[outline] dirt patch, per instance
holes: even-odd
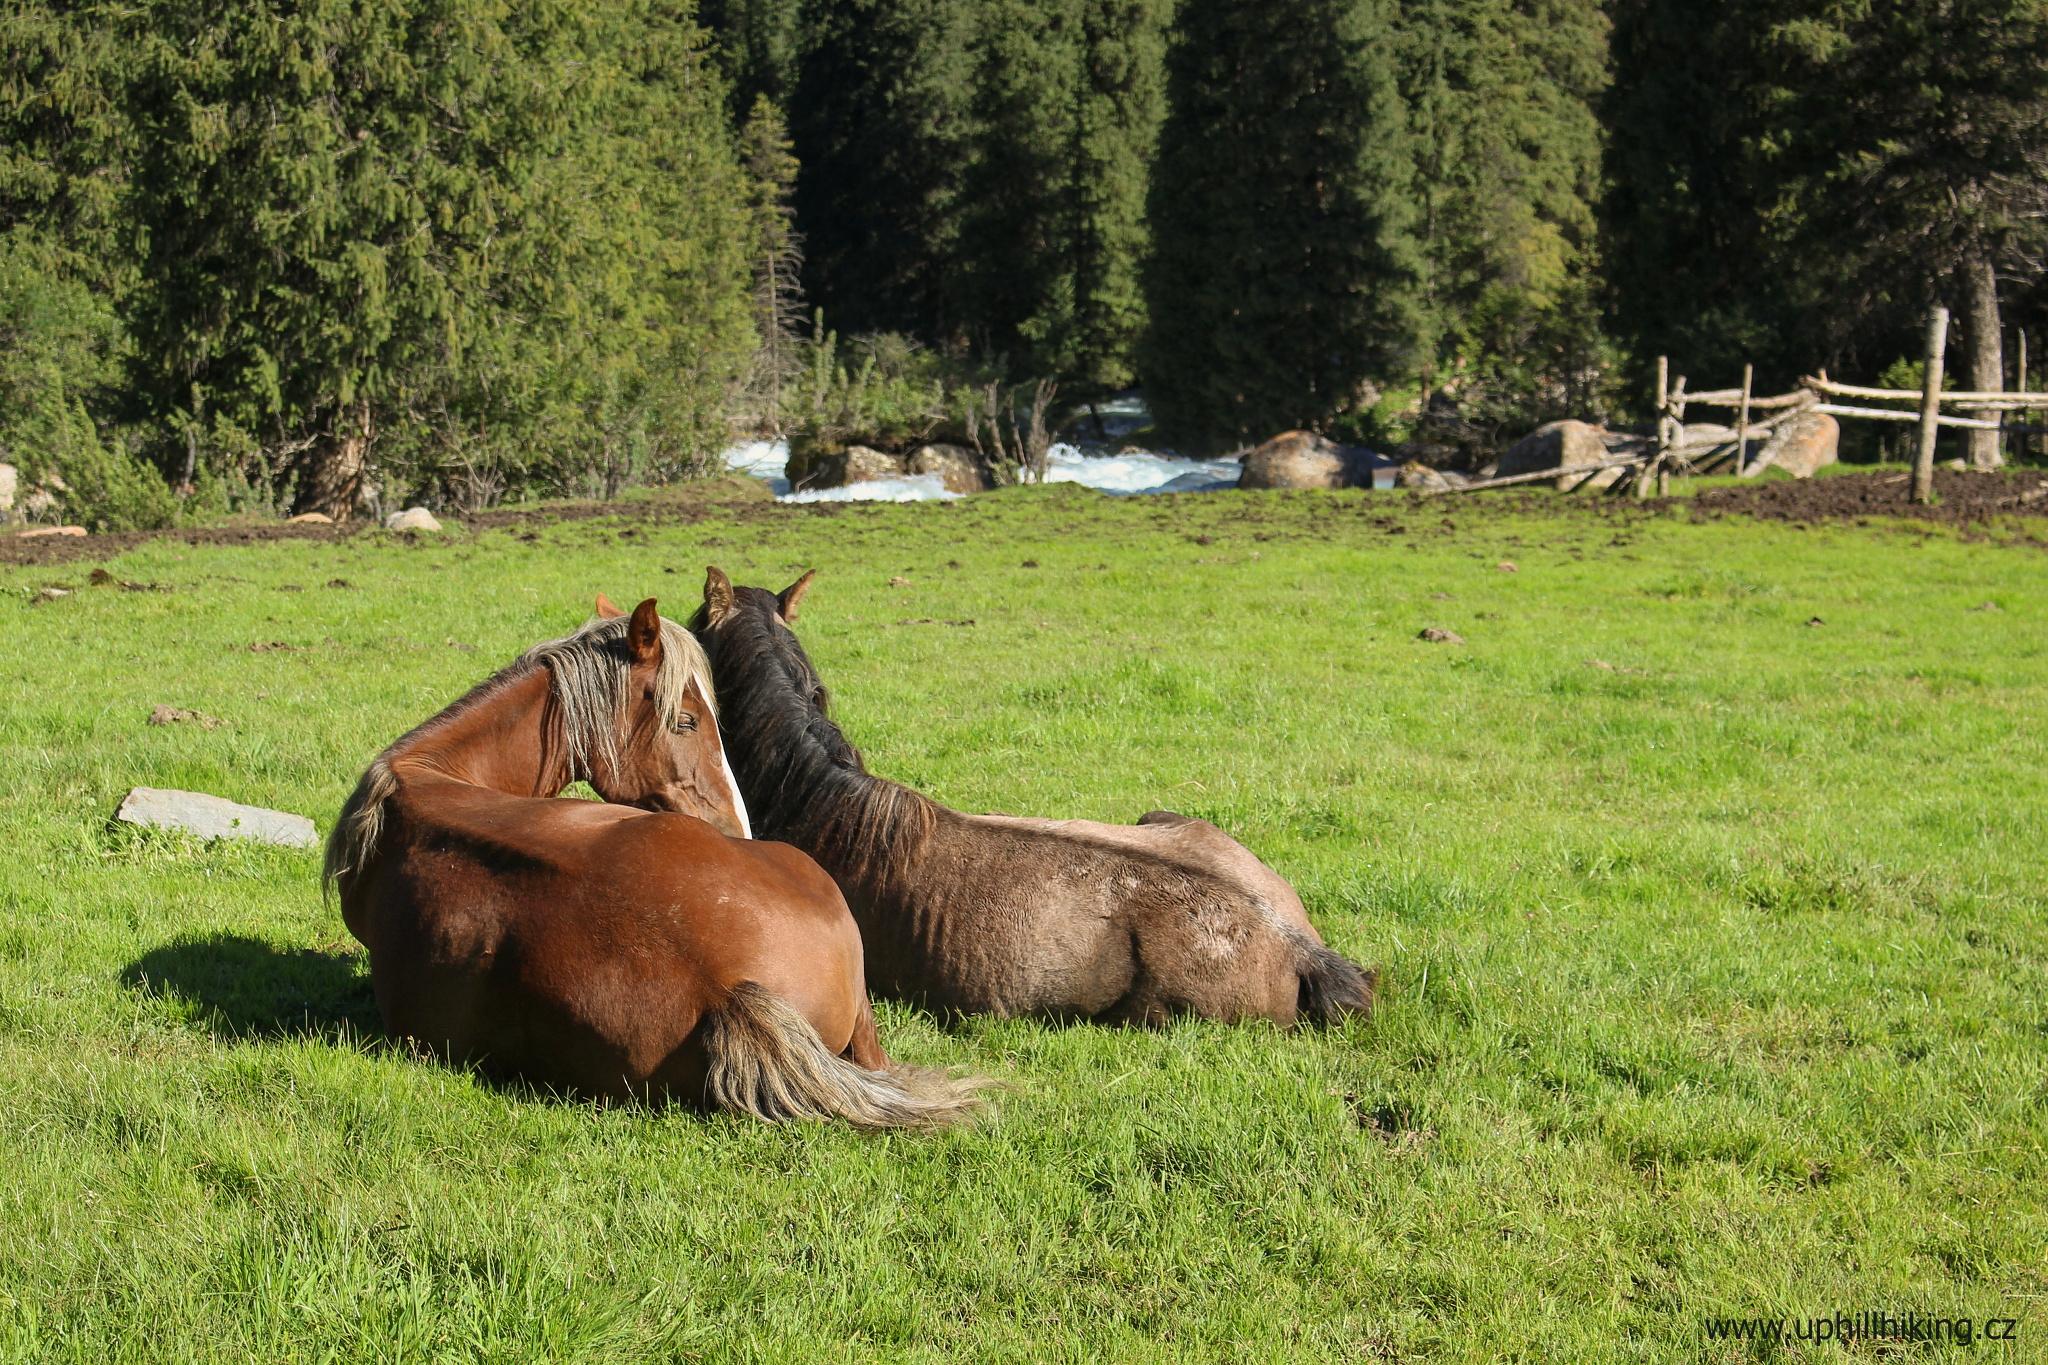
[[[454,519],[462,530],[474,532],[614,517],[638,525],[692,524],[718,512],[729,515],[751,512],[758,503],[777,508],[764,484],[735,476],[664,489],[653,496],[624,503],[584,501],[547,503],[529,507],[498,508]],[[261,544],[282,541],[333,543],[366,534],[382,534],[381,528],[369,522],[340,526],[279,521],[72,537],[60,536],[23,538],[0,530],[0,565],[35,565],[107,559],[151,542],[173,542],[197,546]]]
[[[1808,523],[1894,517],[1949,525],[1976,527],[2006,517],[2048,518],[2048,470],[2020,469],[1985,473],[1937,469],[1934,477],[1935,503],[1924,507],[1911,502],[1910,477],[1902,473],[1856,474],[1711,489],[1692,499],[1696,517],[1746,516],[1769,521]]]

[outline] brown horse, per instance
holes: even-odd
[[[386,749],[366,771],[328,840],[325,878],[339,890],[346,925],[368,950],[375,993],[387,1031],[491,1074],[600,1097],[686,1097],[769,1120],[833,1116],[863,1127],[933,1126],[968,1114],[976,1083],[891,1066],[880,1046],[864,985],[862,941],[836,886],[810,859],[788,845],[749,841],[747,816],[723,756],[708,666],[699,644],[648,599],[626,619],[607,619],[535,648]],[[552,799],[580,778],[612,804]]]
[[[1154,1024],[1180,1012],[1215,1018],[1327,1023],[1371,1008],[1375,977],[1324,945],[1290,885],[1234,840],[1207,822],[1156,810],[1132,826],[963,814],[870,773],[827,713],[826,692],[791,628],[811,573],[781,593],[732,585],[716,567],[709,571],[704,607],[693,621],[726,702],[723,735],[743,792],[763,836],[787,840],[817,859],[844,891],[863,933],[872,988],[949,1011],[1047,1015]]]

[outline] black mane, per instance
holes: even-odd
[[[776,595],[760,588],[734,587],[734,609],[714,628],[701,608],[689,624],[711,659],[722,743],[746,803],[756,837],[789,842],[811,854],[837,878],[887,874],[920,849],[931,827],[935,807],[916,792],[868,773],[858,751],[829,717],[827,692],[793,632],[779,620]]]

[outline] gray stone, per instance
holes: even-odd
[[[442,530],[441,523],[424,507],[414,507],[391,515],[385,522],[385,529],[396,532],[438,532]]]
[[[1544,425],[1515,443],[1500,459],[1494,476],[1505,477],[1600,462],[1610,455],[1603,430],[1588,423],[1567,418]],[[1571,474],[1560,477],[1555,484],[1559,491],[1571,491],[1580,487],[1603,488],[1616,482],[1624,471],[1619,467],[1587,474]]]
[[[907,471],[913,475],[937,474],[948,491],[963,494],[984,491],[990,485],[974,452],[966,447],[948,444],[927,444],[911,452],[906,464]]]
[[[0,513],[10,512],[13,508],[19,483],[19,475],[17,469],[10,464],[0,463]]]
[[[792,488],[801,489],[838,487],[877,480],[901,478],[906,472],[903,457],[862,445],[853,445],[838,449],[815,449],[798,444],[792,446],[786,473]]]
[[[184,830],[202,838],[233,838],[297,848],[314,848],[319,843],[313,822],[303,816],[240,804],[207,794],[169,789],[135,787],[126,794],[114,818],[133,825]]]
[[[1791,418],[1772,431],[1757,459],[1800,479],[1809,478],[1822,467],[1837,462],[1840,427],[1835,417],[1825,413],[1804,412]]]
[[[1399,467],[1394,477],[1395,487],[1439,492],[1446,491],[1456,486],[1443,472],[1412,459]]]
[[[1329,489],[1373,487],[1375,471],[1387,463],[1364,448],[1339,445],[1313,432],[1292,431],[1279,434],[1244,454],[1239,489]]]

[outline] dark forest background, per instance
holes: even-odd
[[[2048,0],[1262,0],[632,0],[10,2],[0,13],[0,456],[95,525],[143,525],[246,509],[351,511],[421,499],[471,508],[509,497],[618,491],[704,472],[736,433],[774,431],[814,443],[905,440],[984,421],[1054,384],[1066,421],[1112,393],[1141,388],[1163,445],[1225,451],[1296,426],[1455,463],[1561,415],[1624,422],[1647,406],[1646,367],[1666,353],[1699,384],[1728,384],[1751,362],[1764,388],[1825,367],[1844,377],[1912,381],[1923,309],[1939,300],[1955,310],[1958,384],[2013,386],[2018,333],[2048,334]]]

